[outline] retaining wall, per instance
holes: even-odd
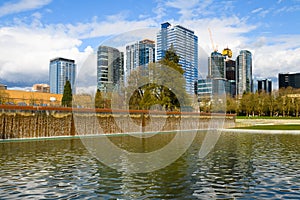
[[[62,136],[68,136],[98,134],[127,133],[125,132],[150,132],[180,130],[202,129],[223,127],[226,128],[235,126],[235,115],[201,115],[198,113],[179,113],[171,112],[162,114],[162,113],[151,114],[147,111],[125,112],[121,111],[113,114],[110,110],[99,110],[95,113],[90,112],[90,110],[75,110],[74,114],[72,110],[60,109],[40,109],[35,108],[29,109],[30,108],[22,109],[2,109],[0,113],[0,139],[25,138],[53,137]]]

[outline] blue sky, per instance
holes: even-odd
[[[271,78],[275,81],[279,72],[300,72],[300,0],[270,0],[266,1],[258,0],[233,0],[229,1],[215,0],[117,0],[91,0],[87,1],[81,0],[12,0],[0,2],[0,81],[14,85],[20,81],[24,86],[34,83],[48,82],[48,70],[49,60],[54,57],[61,56],[75,59],[79,66],[83,63],[89,54],[93,53],[104,40],[118,34],[143,28],[159,28],[161,23],[168,21],[174,24],[179,24],[193,30],[199,39],[200,58],[204,61],[200,63],[200,68],[205,74],[207,58],[212,49],[208,31],[209,27],[212,31],[213,39],[220,51],[227,46],[233,50],[235,59],[241,49],[249,49],[253,54],[253,76],[260,78]],[[277,87],[276,81],[273,88]]]

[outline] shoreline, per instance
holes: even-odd
[[[70,139],[77,139],[93,137],[115,137],[122,136],[143,135],[149,135],[154,134],[152,135],[161,134],[165,134],[177,132],[206,131],[213,130],[211,129],[200,129],[198,130],[179,130],[169,131],[151,132],[147,132],[141,133],[137,132],[129,133],[120,133],[98,134],[86,135],[64,136],[60,136],[42,137],[20,138],[4,139],[0,139],[0,143],[13,142],[21,142],[34,141],[49,140]],[[278,135],[282,134],[282,135],[286,134],[291,135],[300,135],[300,130],[268,130],[246,129],[238,129],[227,128],[223,129],[216,129],[214,130],[219,131],[222,133],[236,133],[257,134],[268,134],[272,135],[273,134]]]
[[[270,130],[254,129],[242,129],[237,128],[233,129],[222,129],[222,132],[240,133],[244,133],[261,134],[287,134],[300,135],[300,130]]]
[[[2,139],[0,139],[0,143],[10,142],[21,141],[26,141],[45,140],[51,140],[66,139],[75,138],[73,139],[80,138],[99,137],[108,137],[106,136],[113,137],[123,136],[140,135],[149,135],[154,134],[152,135],[161,134],[165,134],[177,132],[183,132],[202,131],[206,131],[208,130],[200,129],[198,130],[170,130],[155,132],[143,132],[145,133],[140,132],[124,133],[116,133],[98,134],[81,135],[77,135],[71,136],[73,135],[63,136],[56,136],[42,137],[38,137],[20,138]]]

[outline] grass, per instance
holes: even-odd
[[[300,130],[300,124],[282,124],[278,125],[260,125],[244,127],[237,127],[233,129],[247,129],[264,130]]]
[[[300,119],[300,117],[290,117],[292,116],[286,117],[284,117],[280,116],[282,117],[276,116],[271,117],[269,116],[256,116],[252,117],[242,116],[236,116],[236,119],[292,119],[290,120],[296,119]]]

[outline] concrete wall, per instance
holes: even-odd
[[[25,138],[55,137],[62,136],[68,136],[92,134],[106,134],[130,132],[148,132],[160,130],[162,131],[200,129],[204,129],[218,127],[224,122],[224,127],[226,128],[235,126],[235,116],[215,116],[179,115],[155,115],[155,116],[147,114],[112,114],[106,113],[96,114],[86,113],[74,114],[71,112],[62,112],[43,110],[45,111],[7,111],[0,113],[0,139]]]

